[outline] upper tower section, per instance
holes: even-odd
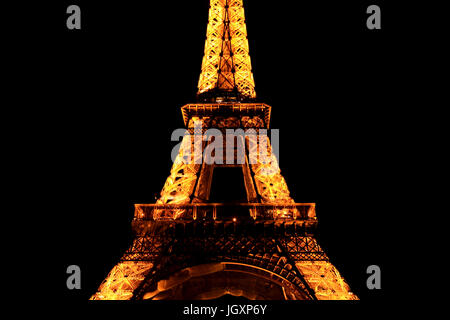
[[[251,68],[251,64],[243,4],[243,0],[210,0],[209,19],[207,30],[207,36],[201,72],[199,80],[197,96],[199,100],[214,102],[239,101],[252,99],[256,97],[254,80]]]

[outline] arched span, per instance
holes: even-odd
[[[216,299],[228,294],[233,296],[244,297],[251,300],[308,300],[308,296],[289,281],[283,277],[271,271],[255,266],[243,263],[235,262],[217,262],[197,265],[185,268],[158,282],[156,290],[144,294],[142,299],[163,300],[203,300]]]

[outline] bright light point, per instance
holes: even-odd
[[[233,222],[236,222],[237,219],[235,218],[233,218]]]

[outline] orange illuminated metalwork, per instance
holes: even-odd
[[[169,175],[155,204],[136,204],[132,225],[136,235],[132,245],[102,283],[91,299],[96,300],[187,299],[212,299],[228,294],[255,299],[316,300],[351,300],[358,299],[333,265],[314,237],[317,221],[315,203],[294,203],[265,130],[269,128],[271,106],[253,101],[256,96],[250,60],[242,0],[211,0],[205,50],[199,83],[198,102],[182,106],[183,119],[187,130]],[[246,147],[241,162],[228,165],[204,162],[204,154],[211,142],[200,138],[209,127],[223,132],[229,129],[244,128],[248,134],[237,139]],[[210,201],[211,183],[215,167],[241,167],[248,201],[241,203],[214,203]],[[233,153],[236,161],[238,154],[236,149]],[[269,286],[272,290],[260,290]],[[233,188],[233,180],[228,187]]]
[[[254,79],[252,74],[243,4],[243,0],[210,0],[209,21],[207,29],[207,36],[203,61],[198,87],[198,94],[202,94],[214,90],[225,92],[232,92],[236,89],[242,96],[249,98],[256,98]]]

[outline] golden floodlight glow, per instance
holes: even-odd
[[[201,72],[198,85],[198,95],[215,89],[226,92],[231,92],[236,88],[241,95],[247,98],[256,98],[254,79],[251,68],[251,64],[243,4],[243,0],[210,0],[209,19],[207,30],[207,35]]]
[[[155,204],[136,204],[132,225],[136,235],[132,244],[99,287],[91,300],[194,299],[211,299],[229,293],[231,288],[248,299],[325,300],[358,300],[318,243],[314,236],[317,220],[315,203],[296,203],[291,196],[266,132],[261,129],[269,129],[271,107],[261,103],[242,102],[256,97],[249,52],[243,5],[243,0],[210,0],[209,18],[205,48],[198,88],[199,102],[203,95],[214,99],[182,106],[182,114],[188,133],[184,136],[168,177]],[[202,160],[212,141],[197,140],[209,127],[224,132],[229,129],[243,128],[256,134],[237,138],[244,147],[243,163],[229,165],[242,169],[247,201],[236,203],[212,203],[210,199],[211,183],[215,166]],[[271,290],[259,290],[270,286]],[[230,189],[235,187],[230,180]],[[249,236],[248,229],[255,233]]]

